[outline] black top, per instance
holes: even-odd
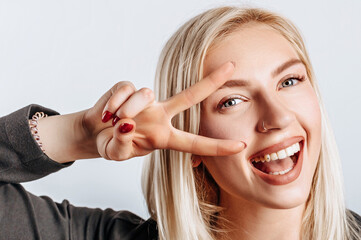
[[[115,211],[111,209],[102,210],[98,208],[94,209],[83,207],[75,207],[65,200],[61,203],[56,203],[48,197],[38,197],[26,191],[19,183],[38,179],[71,165],[73,163],[61,164],[47,157],[39,147],[33,138],[28,125],[28,119],[37,112],[44,112],[51,116],[59,113],[38,105],[30,105],[0,119],[0,240],[23,239],[29,240],[34,239],[40,240],[75,239],[102,239],[111,240],[118,239],[127,240],[158,239],[157,224],[153,219],[144,220],[138,216],[128,211]],[[361,217],[353,213],[359,225],[361,226]]]
[[[83,207],[75,207],[65,200],[61,203],[56,203],[48,197],[38,197],[26,191],[19,183],[38,179],[71,165],[73,163],[61,164],[47,157],[38,146],[33,138],[28,125],[28,120],[37,112],[44,112],[50,115],[60,114],[52,110],[36,105],[30,105],[0,119],[0,240],[17,239],[35,240],[80,239],[104,239],[108,240],[119,239],[125,240],[144,239],[158,239],[157,224],[153,219],[144,220],[138,216],[128,211],[115,211],[111,209],[102,210],[98,208],[94,209]]]

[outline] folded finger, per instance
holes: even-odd
[[[176,129],[175,129],[172,134],[170,138],[168,148],[179,151],[187,152],[198,155],[207,156],[223,156],[232,155],[242,151],[245,147],[244,143],[240,141],[219,139],[210,138],[193,134]]]
[[[234,64],[230,62],[224,64],[219,68],[197,83],[174,96],[163,102],[164,106],[166,110],[170,115],[170,116],[174,116],[179,113],[202,101],[214,92],[226,82],[232,76],[234,69]]]
[[[103,113],[103,122],[107,122],[109,119],[114,117],[114,114],[123,103],[137,90],[135,88],[132,83],[127,82],[118,85],[114,92],[107,102],[104,108]]]
[[[115,114],[118,119],[113,119],[116,121],[119,119],[128,118],[134,118],[138,113],[142,111],[153,102],[154,102],[154,96],[153,91],[147,88],[142,88],[131,95],[123,105],[119,108]]]

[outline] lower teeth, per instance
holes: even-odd
[[[274,175],[283,175],[287,173],[293,169],[295,164],[295,160],[298,158],[294,155],[292,156],[291,157],[291,158],[294,162],[292,167],[289,168],[282,171],[276,172],[270,172],[267,174]]]
[[[283,175],[287,173],[293,169],[293,166],[285,170],[278,172],[271,172],[267,174],[274,175]]]

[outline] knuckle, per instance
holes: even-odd
[[[134,87],[133,87],[130,85],[124,85],[120,88],[119,88],[118,92],[121,94],[130,94],[134,92],[135,91]]]
[[[158,146],[159,146],[159,139],[156,139],[158,138],[154,135],[150,135],[152,136],[149,136],[148,140],[152,147],[155,148]]]
[[[161,129],[156,129],[155,133],[156,132],[160,134],[152,134],[147,137],[150,144],[153,149],[157,149],[166,148],[169,142],[170,142],[171,136],[169,135],[173,134],[171,132],[167,133],[168,132]]]
[[[128,159],[129,155],[129,153],[128,153],[123,149],[112,149],[108,154],[109,159],[111,160],[120,161]]]
[[[99,151],[100,156],[105,159],[108,160],[110,160],[110,158],[106,152],[107,151]]]
[[[120,161],[125,160],[129,158],[127,153],[122,152],[118,151],[116,155],[116,159],[113,160],[117,160]]]
[[[139,90],[142,95],[147,99],[150,100],[154,100],[154,93],[151,89],[147,88],[143,88]]]
[[[109,155],[110,160],[123,160],[124,158],[123,154],[119,152],[116,152],[112,151]]]
[[[110,151],[107,155],[108,160],[112,160],[116,158],[115,157],[113,151]]]
[[[166,140],[167,142],[165,135],[161,134],[153,134],[148,137],[148,140],[152,148],[154,149],[158,148],[157,149],[163,148],[165,145]],[[163,137],[158,137],[161,136]]]
[[[118,88],[125,87],[123,86],[128,86],[133,89],[135,89],[135,88],[132,82],[128,81],[122,81],[117,84]]]

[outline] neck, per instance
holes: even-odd
[[[299,240],[301,231],[302,218],[305,207],[305,204],[289,209],[276,209],[268,208],[258,203],[248,201],[244,199],[238,198],[228,195],[227,197],[223,197],[226,193],[222,192],[221,197],[220,205],[225,208],[220,217],[227,219],[232,225],[228,227],[231,229],[219,238],[224,239],[233,239],[254,240],[258,239],[281,240]]]

